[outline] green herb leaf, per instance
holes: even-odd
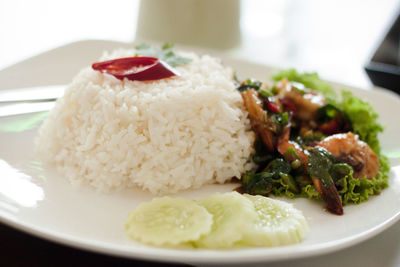
[[[272,178],[272,174],[265,172],[262,172],[258,173],[246,173],[242,178],[242,187],[241,187],[245,192],[250,194],[267,195],[272,191],[273,185],[274,182]]]
[[[330,173],[334,181],[340,180],[341,179],[353,173],[353,171],[352,167],[345,163],[337,163],[333,165],[330,170]]]
[[[162,47],[163,50],[168,50],[173,48],[174,44],[170,43],[165,43]]]
[[[327,150],[320,148],[316,147],[309,150],[308,165],[308,172],[312,177],[320,179],[324,187],[329,188],[333,184],[333,180],[329,172],[335,160],[331,154]]]
[[[237,88],[238,91],[243,92],[248,90],[253,89],[257,91],[259,91],[262,86],[262,83],[259,81],[254,80],[250,79],[246,79],[244,83],[240,84]]]
[[[135,47],[137,51],[137,55],[142,56],[156,57],[157,58],[164,61],[165,62],[171,66],[175,67],[179,65],[183,65],[188,63],[192,61],[192,59],[184,57],[181,56],[174,52],[172,49],[174,45],[170,43],[165,43],[161,48],[161,49],[154,47],[152,47],[146,44],[141,44]]]
[[[279,179],[281,174],[283,173],[285,174],[289,174],[291,170],[291,166],[288,162],[281,158],[277,158],[277,159],[272,160],[263,171],[264,172],[270,173],[273,178],[278,179]]]
[[[264,89],[259,89],[259,93],[264,97],[267,98],[273,96],[273,94],[271,92]]]

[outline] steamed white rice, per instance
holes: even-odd
[[[196,188],[208,183],[222,183],[248,170],[253,166],[249,162],[254,138],[240,95],[234,87],[231,70],[221,65],[218,59],[207,56],[198,56],[194,54],[184,54],[194,59],[191,63],[176,67],[181,76],[152,82],[121,81],[110,75],[86,68],[77,75],[63,97],[58,100],[56,106],[40,128],[37,143],[37,151],[44,162],[55,165],[60,173],[67,177],[73,184],[88,184],[101,191],[106,191],[136,186],[157,194],[171,193],[190,188]],[[135,50],[119,50],[103,55],[102,60],[135,55]]]

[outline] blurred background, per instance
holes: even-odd
[[[400,6],[399,0],[335,0],[329,1],[307,0],[222,0],[218,1],[174,0],[168,1],[150,0],[141,5],[138,0],[108,0],[85,1],[76,0],[62,1],[39,0],[33,1],[13,0],[0,0],[0,70],[20,61],[45,51],[74,41],[90,39],[101,39],[128,42],[133,42],[138,39],[155,39],[223,50],[233,56],[276,67],[293,67],[309,71],[317,71],[323,78],[354,86],[368,88],[371,84],[363,68],[366,63],[384,36],[397,13]]]

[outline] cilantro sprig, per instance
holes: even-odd
[[[181,56],[173,51],[174,44],[169,43],[165,43],[161,48],[153,47],[147,44],[141,44],[135,47],[137,51],[137,56],[144,56],[155,57],[162,60],[171,66],[175,67],[179,65],[183,65],[188,63],[192,61],[192,59],[185,57]]]

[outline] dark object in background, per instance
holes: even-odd
[[[394,22],[383,40],[380,44],[370,60],[365,67],[365,69],[370,79],[374,85],[386,88],[396,92],[400,94],[400,8],[397,17],[393,20]]]

